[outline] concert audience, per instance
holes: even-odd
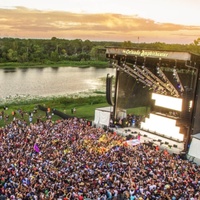
[[[86,121],[82,119],[72,118],[54,122],[50,119],[32,124],[27,124],[23,119],[15,119],[8,125],[0,129],[0,199],[21,200],[80,200],[84,199],[99,200],[123,200],[127,199],[132,200],[136,199],[151,200],[198,200],[200,196],[200,166],[186,160],[182,160],[179,155],[169,154],[167,150],[162,150],[146,144],[141,144],[134,146],[129,146],[125,143],[126,138],[113,132],[106,131],[100,128],[88,126]]]

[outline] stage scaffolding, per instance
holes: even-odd
[[[187,150],[190,142],[191,136],[192,135],[200,132],[200,84],[200,76],[199,72],[200,66],[200,55],[196,55],[188,52],[183,52],[163,51],[125,48],[106,47],[106,56],[109,60],[110,66],[116,69],[115,83],[114,90],[113,101],[108,101],[113,103],[113,120],[117,119],[117,113],[119,109],[125,109],[142,106],[150,107],[150,111],[142,124],[141,128],[152,133],[165,135],[164,128],[152,127],[159,119],[163,123],[163,127],[167,127],[167,123],[171,120],[173,131],[166,135],[170,138],[184,141],[185,145],[185,150]],[[176,107],[169,107],[162,104],[166,100],[171,105],[178,102],[177,107],[181,107],[181,109],[177,111]],[[161,98],[159,105],[159,99],[155,99],[155,98]],[[153,100],[152,97],[154,93],[154,98]],[[109,98],[112,98],[110,94]],[[176,131],[178,132],[176,136]]]

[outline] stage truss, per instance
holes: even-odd
[[[190,136],[200,130],[200,126],[195,119],[195,115],[197,114],[197,103],[199,99],[196,98],[199,84],[199,78],[200,56],[185,52],[157,51],[149,50],[127,49],[110,47],[106,49],[106,56],[109,60],[111,67],[116,68],[116,76],[114,92],[114,101],[113,120],[116,120],[118,109],[123,107],[123,103],[127,102],[128,90],[127,84],[125,90],[122,86],[126,84],[126,78],[131,77],[134,81],[130,85],[137,83],[141,92],[143,87],[148,93],[148,95],[143,97],[150,99],[151,105],[151,109],[150,111],[141,124],[141,129],[175,140],[185,142],[186,150],[190,141]],[[124,77],[125,80],[120,80],[120,77]],[[131,101],[134,102],[134,98],[131,97]],[[137,96],[138,92],[133,97]]]

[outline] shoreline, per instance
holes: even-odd
[[[22,63],[14,62],[4,63],[0,63],[0,69],[4,69],[21,68],[38,68],[59,67],[77,67],[86,68],[90,67],[103,68],[109,68],[108,61],[64,61],[66,62],[44,63],[36,63],[28,62]]]
[[[63,95],[54,95],[46,96],[32,95],[28,94],[26,95],[22,94],[10,95],[6,97],[0,98],[0,106],[7,104],[14,104],[21,103],[27,101],[25,102],[38,101],[47,101],[55,99],[64,98],[73,98],[71,99],[86,98],[92,96],[103,96],[106,94],[105,91],[101,90],[92,90],[88,91],[85,91],[77,93],[70,93]]]

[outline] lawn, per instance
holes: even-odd
[[[22,119],[29,123],[30,116],[32,115],[32,123],[36,122],[37,119],[43,120],[47,119],[45,111],[38,109],[38,104],[46,108],[50,108],[50,112],[49,115],[53,121],[60,119],[61,118],[53,113],[54,109],[61,112],[73,117],[75,116],[79,118],[83,118],[89,120],[94,120],[95,110],[97,108],[110,106],[106,101],[106,97],[103,95],[96,96],[82,97],[76,98],[72,98],[64,97],[45,99],[46,98],[40,99],[24,100],[15,102],[5,103],[0,105],[0,112],[4,112],[4,117],[0,121],[0,127],[4,126],[10,123],[14,118],[18,119]],[[145,107],[135,108],[127,109],[127,114],[146,115],[149,110]],[[71,113],[71,109],[76,108],[76,113]],[[22,114],[20,114],[23,113],[23,117]]]
[[[10,123],[14,118],[19,119],[23,119],[29,123],[30,123],[29,118],[31,114],[32,116],[32,122],[34,123],[38,119],[44,120],[47,119],[46,116],[46,112],[42,111],[43,110],[38,109],[38,105],[40,105],[46,108],[50,108],[51,113],[49,113],[52,119],[52,120],[56,120],[60,118],[52,113],[53,109],[55,109],[68,115],[75,116],[80,118],[84,118],[89,120],[93,120],[94,116],[95,108],[100,107],[109,106],[106,102],[106,98],[101,96],[90,96],[92,97],[79,98],[75,99],[71,98],[63,97],[49,99],[45,99],[23,100],[20,103],[19,101],[15,102],[5,103],[0,105],[0,112],[3,112],[3,117],[0,121],[0,125],[1,127],[6,125]],[[76,113],[72,114],[71,111],[72,108],[76,108]],[[23,118],[22,116],[21,112],[22,114],[23,112]]]

